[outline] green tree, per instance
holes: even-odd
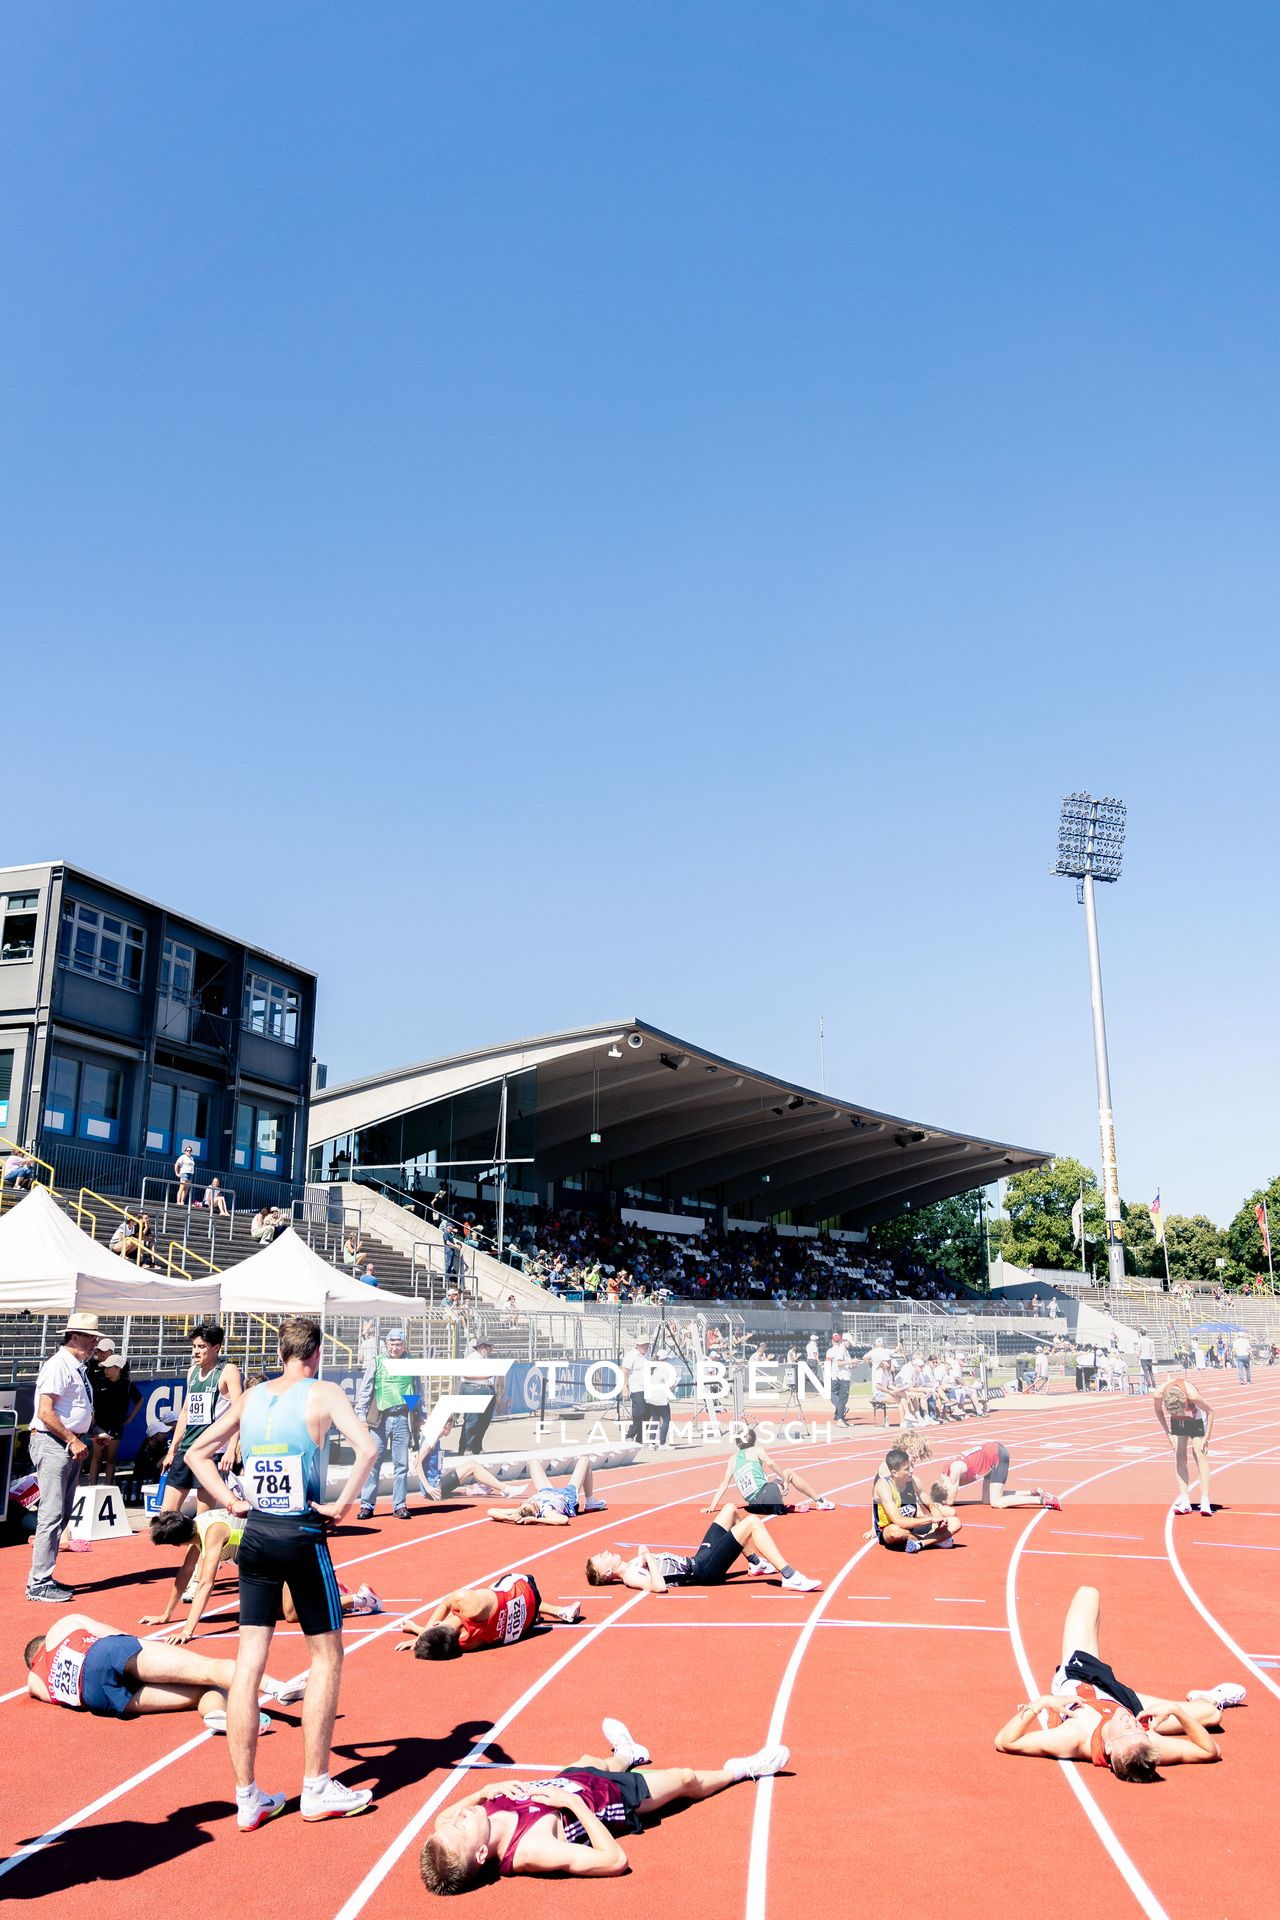
[[[1169,1259],[1170,1277],[1174,1283],[1212,1284],[1220,1280],[1231,1285],[1239,1284],[1240,1271],[1230,1256],[1227,1234],[1205,1215],[1188,1216],[1170,1215],[1165,1222]],[[1229,1264],[1223,1272],[1215,1264],[1219,1258],[1226,1258]],[[1163,1258],[1158,1248],[1155,1256],[1160,1260],[1159,1275],[1164,1279]]]
[[[1232,1264],[1229,1270],[1235,1285],[1260,1275],[1265,1284],[1269,1279],[1269,1268],[1255,1209],[1265,1199],[1272,1241],[1273,1258],[1277,1252],[1276,1235],[1280,1227],[1280,1176],[1275,1176],[1265,1188],[1259,1188],[1245,1200],[1226,1231],[1227,1254]]]
[[[1155,1240],[1154,1228],[1149,1207],[1143,1203],[1131,1204],[1122,1200],[1121,1209],[1126,1273],[1139,1277],[1158,1277],[1162,1282],[1164,1277],[1163,1255]]]
[[[873,1245],[888,1252],[914,1253],[923,1263],[939,1268],[960,1285],[986,1291],[988,1276],[980,1209],[985,1202],[985,1193],[978,1189],[902,1213],[872,1228]]]
[[[999,1221],[998,1235],[1000,1255],[1012,1264],[1065,1271],[1081,1269],[1080,1249],[1072,1243],[1071,1213],[1084,1189],[1084,1220],[1089,1269],[1096,1274],[1107,1271],[1103,1203],[1095,1173],[1077,1160],[1066,1156],[1008,1179],[1005,1192],[1005,1217]]]

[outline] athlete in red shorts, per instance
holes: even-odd
[[[1058,1510],[1061,1504],[1055,1497],[1039,1489],[1012,1491],[1008,1489],[1009,1454],[1004,1444],[997,1440],[989,1440],[982,1445],[952,1456],[945,1471],[930,1489],[930,1504],[934,1507],[953,1507],[961,1488],[981,1483],[981,1501],[994,1507],[1045,1507]],[[915,1467],[933,1456],[927,1435],[912,1433],[902,1436],[902,1445]]]
[[[555,1607],[543,1602],[533,1577],[525,1572],[504,1576],[491,1587],[457,1590],[434,1604],[416,1635],[396,1643],[395,1652],[412,1651],[418,1659],[442,1660],[460,1657],[463,1652],[514,1644],[528,1636],[542,1619],[569,1625],[581,1620],[581,1610],[575,1603]],[[414,1616],[407,1616],[400,1624],[406,1628],[418,1626]]]

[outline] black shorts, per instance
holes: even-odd
[[[706,1532],[692,1562],[685,1584],[694,1585],[711,1585],[724,1583],[729,1570],[744,1550],[731,1531],[721,1526],[719,1522],[713,1522]]]
[[[340,1631],[342,1624],[341,1597],[321,1518],[311,1512],[298,1516],[254,1513],[248,1519],[238,1555],[241,1626],[275,1627],[283,1616],[283,1587],[288,1587],[301,1631],[308,1636]]]
[[[777,1515],[788,1510],[782,1486],[779,1482],[771,1480],[766,1482],[746,1504],[745,1510],[750,1514]]]
[[[1003,1443],[997,1443],[998,1449],[998,1458],[996,1463],[985,1478],[989,1484],[1004,1485],[1007,1481],[1010,1463],[1008,1451]]]
[[[643,1774],[636,1771],[619,1772],[582,1766],[575,1766],[567,1770],[570,1775],[588,1775],[604,1779],[609,1783],[615,1802],[602,1817],[612,1832],[638,1833],[643,1829],[639,1810],[650,1798],[650,1788]]]
[[[1170,1414],[1170,1430],[1173,1438],[1202,1438],[1206,1432],[1203,1416],[1190,1414],[1181,1415]]]
[[[1076,1649],[1057,1672],[1066,1678],[1091,1685],[1100,1693],[1115,1701],[1136,1715],[1143,1711],[1140,1696],[1116,1677],[1111,1667],[1096,1655],[1084,1650]]]
[[[186,1460],[185,1450],[177,1455],[172,1466],[166,1470],[166,1488],[174,1488],[184,1492],[199,1488],[199,1484]]]

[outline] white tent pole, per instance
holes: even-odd
[[[326,1310],[322,1305],[321,1316],[321,1332],[322,1338],[321,1347],[320,1364],[317,1377],[323,1379],[324,1375],[324,1343],[326,1324]]]

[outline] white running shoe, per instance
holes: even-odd
[[[1173,1512],[1176,1514],[1189,1514],[1192,1510],[1190,1501],[1181,1499],[1174,1503]]]
[[[821,1591],[822,1585],[820,1581],[809,1578],[797,1571],[788,1576],[784,1576],[781,1583],[784,1588],[799,1592],[814,1592]]]
[[[561,1624],[573,1624],[580,1623],[583,1618],[581,1607],[578,1603],[572,1602],[565,1605],[562,1609],[562,1615]]]
[[[1212,1517],[1213,1513],[1213,1508],[1210,1502],[1205,1501],[1201,1501],[1199,1507],[1199,1511],[1203,1516]]]
[[[309,1674],[304,1674],[292,1680],[278,1683],[272,1682],[264,1684],[263,1692],[281,1705],[295,1704],[303,1699],[306,1689]]]
[[[197,1590],[197,1581],[194,1574],[189,1581],[181,1597],[181,1604],[189,1604],[195,1599]]]
[[[834,1510],[836,1503],[825,1497],[820,1497],[815,1504],[817,1510]]]
[[[224,1735],[227,1731],[227,1718],[225,1710],[215,1710],[203,1715],[203,1723],[209,1732]],[[259,1735],[270,1732],[273,1724],[265,1711],[259,1711]]]
[[[613,1758],[619,1762],[619,1770],[624,1771],[635,1766],[649,1764],[651,1757],[649,1751],[636,1742],[625,1725],[619,1719],[607,1718],[602,1723],[602,1732],[609,1743]]]
[[[380,1614],[383,1610],[379,1598],[368,1585],[362,1584],[355,1593],[351,1610],[351,1614]]]
[[[304,1789],[301,1798],[301,1815],[304,1820],[312,1822],[355,1815],[366,1811],[372,1800],[372,1789],[350,1789],[343,1782],[330,1778],[321,1793],[310,1792]]]
[[[1188,1693],[1188,1700],[1205,1700],[1213,1702],[1221,1710],[1242,1706],[1245,1700],[1247,1690],[1243,1685],[1232,1683],[1222,1683],[1208,1690],[1193,1690]]]
[[[242,1834],[252,1832],[281,1813],[286,1805],[286,1797],[282,1794],[268,1794],[259,1789],[256,1800],[247,1808],[237,1803],[237,1827]]]
[[[785,1746],[766,1748],[753,1755],[727,1759],[723,1769],[733,1773],[738,1780],[763,1778],[777,1774],[785,1768],[789,1761],[789,1749]]]

